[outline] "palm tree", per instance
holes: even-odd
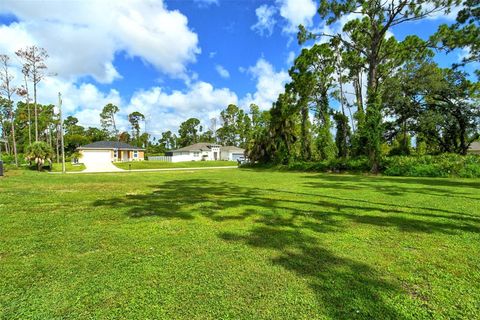
[[[41,141],[37,141],[29,145],[26,149],[25,157],[30,163],[35,162],[38,171],[41,171],[46,161],[52,166],[53,149],[45,142]]]

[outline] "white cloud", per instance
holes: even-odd
[[[116,54],[125,53],[129,56],[138,57],[158,70],[174,78],[188,78],[187,65],[196,61],[196,55],[200,53],[197,34],[188,28],[188,19],[178,11],[167,10],[162,1],[97,1],[86,3],[79,1],[68,1],[61,4],[51,1],[36,3],[21,1],[3,0],[0,5],[0,13],[10,13],[18,18],[20,22],[0,27],[0,51],[11,54],[19,48],[34,44],[46,48],[50,55],[48,63],[50,71],[57,73],[62,78],[71,80],[88,74],[101,83],[109,83],[120,77],[113,63]]]
[[[225,78],[225,79],[230,77],[230,75],[229,71],[224,68],[224,67],[220,65],[216,65],[215,68],[218,74],[223,78]]]
[[[209,52],[209,58],[214,58],[216,56],[217,52],[213,51],[211,52]]]
[[[296,57],[296,55],[294,51],[290,51],[288,54],[287,58],[286,63],[289,67],[292,66]]]
[[[257,23],[251,26],[251,29],[255,31],[262,36],[267,36],[267,37],[272,35],[274,26],[276,23],[274,16],[276,12],[276,8],[273,6],[263,5],[258,7],[255,11],[257,18]]]
[[[434,13],[426,17],[426,19],[431,20],[440,20],[453,21],[457,18],[458,12],[464,7],[461,5],[454,5],[450,8],[450,12],[446,14],[445,13],[444,11],[437,11]],[[433,4],[427,2],[424,6],[425,9],[433,9]]]
[[[275,102],[278,97],[278,95],[284,91],[284,86],[290,79],[290,78],[287,72],[282,70],[278,72],[276,72],[271,64],[261,57],[257,62],[255,66],[248,68],[248,71],[257,82],[256,87],[256,92],[252,94],[248,94],[241,100],[240,105],[246,109],[251,103],[257,104],[261,109],[266,110],[271,108],[273,102]]]
[[[52,104],[57,105],[58,101],[58,92],[62,92],[62,109],[65,116],[72,115],[78,118],[81,125],[88,127],[90,126],[99,127],[100,123],[99,115],[104,106],[109,103],[122,106],[123,102],[118,91],[113,89],[105,93],[92,84],[86,83],[77,85],[59,78],[49,77],[40,82],[38,89],[38,101],[43,104]],[[122,127],[126,120],[119,119],[119,126]]]
[[[139,90],[134,93],[129,101],[123,100],[120,96],[119,92],[113,89],[106,93],[101,91],[94,84],[86,84],[76,85],[58,78],[48,78],[39,84],[39,94],[38,101],[43,104],[53,103],[57,104],[59,91],[62,92],[63,109],[65,117],[69,115],[78,117],[80,125],[100,127],[100,120],[99,115],[106,104],[112,103],[118,106],[120,110],[116,118],[117,126],[120,131],[130,130],[127,118],[131,112],[138,111],[146,116],[148,133],[158,137],[163,132],[169,130],[176,133],[181,123],[191,117],[195,117],[201,120],[205,127],[209,124],[209,120],[213,115],[217,115],[230,104],[238,104],[237,95],[228,88],[215,88],[210,83],[198,81],[190,85],[184,90],[176,90],[169,92],[158,86],[152,87],[147,90]]]
[[[167,92],[159,87],[154,87],[147,90],[142,90],[135,93],[126,107],[121,111],[124,116],[134,111],[138,111],[146,115],[148,120],[149,132],[155,136],[159,136],[161,132],[168,130],[177,131],[180,124],[184,121],[191,117],[195,117],[201,120],[204,125],[208,125],[211,114],[217,114],[231,103],[237,104],[238,99],[235,93],[226,88],[214,88],[210,83],[199,81],[182,91],[176,90],[171,92]]]
[[[312,20],[317,12],[317,6],[315,0],[278,0],[276,1],[280,6],[280,14],[283,18],[287,20],[287,25],[283,29],[284,32],[289,33],[296,33],[298,30],[298,25],[302,24],[307,27],[312,25]]]
[[[214,4],[218,6],[219,4],[219,0],[193,0],[193,2],[197,4],[198,7],[202,8],[207,7]]]

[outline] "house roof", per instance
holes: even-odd
[[[83,146],[78,148],[78,149],[82,150],[83,149],[110,149],[129,150],[144,150],[143,148],[135,147],[123,142],[115,141],[98,141]]]
[[[179,152],[198,151],[206,151],[210,150],[212,146],[216,146],[221,147],[220,145],[212,143],[198,143],[171,151],[172,152]]]
[[[480,142],[474,141],[476,142],[472,142],[470,146],[468,151],[472,152],[472,151],[476,152],[480,152]]]
[[[238,153],[244,153],[245,151],[245,149],[234,146],[222,146],[221,149],[221,151],[227,152]]]
[[[214,146],[220,147],[221,151],[226,152],[244,153],[245,151],[244,149],[234,146],[222,146],[218,144],[210,143],[198,143],[178,149],[170,151],[171,152],[192,152],[209,151],[213,145]]]

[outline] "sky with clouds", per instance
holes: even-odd
[[[120,107],[119,123],[123,130],[128,126],[126,115],[138,110],[147,116],[146,130],[156,137],[166,130],[176,131],[180,123],[190,117],[197,117],[208,127],[210,117],[217,117],[220,111],[232,103],[247,109],[250,103],[256,103],[264,110],[268,109],[289,80],[288,69],[301,49],[296,40],[297,26],[301,24],[313,29],[336,32],[351,16],[331,26],[325,26],[316,13],[319,2],[312,0],[194,0],[66,1],[60,0],[30,1],[1,0],[0,5],[0,53],[10,54],[15,68],[19,63],[14,54],[17,49],[32,45],[44,47],[50,56],[47,62],[50,71],[57,76],[47,78],[39,85],[39,103],[56,103],[58,91],[62,93],[65,113],[77,117],[84,126],[99,126],[99,113],[105,104],[114,103]],[[392,31],[398,39],[413,33],[425,38],[434,32],[440,23],[452,22],[455,14],[447,16],[438,15],[427,20],[403,26]],[[435,59],[445,67],[458,60],[461,52],[446,56],[440,53]],[[21,81],[19,70],[15,70],[17,81]]]

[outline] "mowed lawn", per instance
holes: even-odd
[[[153,161],[147,160],[145,161],[121,162],[114,163],[117,167],[125,170],[132,169],[157,169],[180,168],[215,167],[234,166],[238,165],[236,161],[197,161],[175,162],[177,163],[158,161]]]
[[[266,172],[241,169],[199,171],[64,175],[11,171],[12,176],[0,179],[0,318],[37,319],[65,318],[192,319],[480,319],[480,180],[376,177],[285,172]]]

